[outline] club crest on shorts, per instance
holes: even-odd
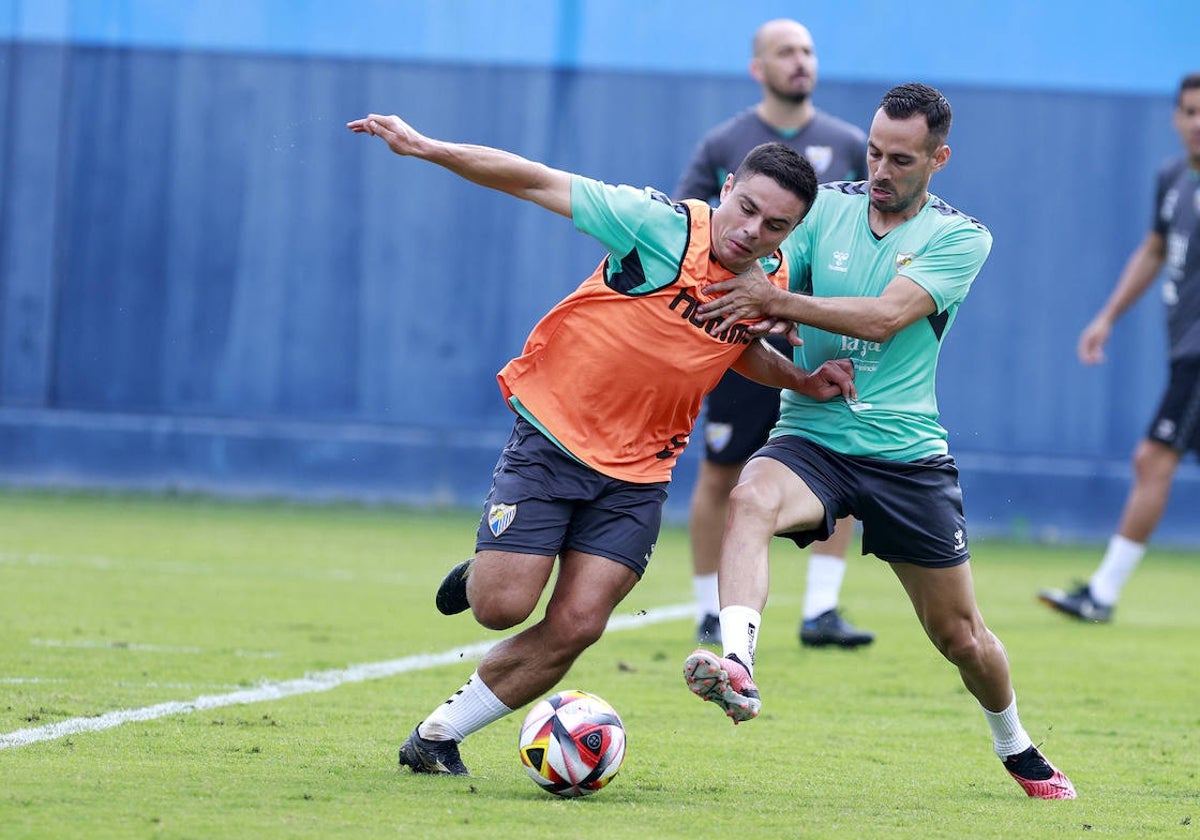
[[[704,435],[706,443],[713,452],[721,452],[729,443],[731,439],[733,428],[732,424],[711,422],[705,425],[704,430]]]
[[[498,537],[510,526],[516,515],[517,507],[515,504],[511,505],[502,503],[492,505],[488,514],[488,526],[494,537]]]

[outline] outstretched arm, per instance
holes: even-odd
[[[811,373],[795,365],[790,359],[762,341],[754,341],[731,367],[738,373],[752,380],[771,387],[793,390],[815,399],[824,401],[840,395],[849,400],[857,399],[857,394],[853,381],[853,365],[849,359],[840,359],[828,361]]]
[[[885,341],[905,327],[936,312],[936,304],[927,291],[906,276],[896,274],[878,297],[819,297],[787,292],[748,271],[736,277],[707,287],[704,291],[721,296],[702,305],[697,312],[702,320],[719,320],[716,333],[739,321],[768,317],[807,324],[831,332],[879,342]]]
[[[1166,245],[1164,236],[1151,230],[1129,258],[1112,293],[1104,305],[1082,332],[1079,339],[1077,350],[1079,359],[1085,364],[1098,364],[1105,359],[1103,349],[1115,322],[1148,288],[1161,270],[1166,258]]]
[[[395,115],[385,116],[371,114],[346,124],[352,132],[381,137],[396,154],[415,157],[441,166],[470,181],[532,202],[560,215],[571,217],[571,174],[499,149],[483,146],[447,142],[426,137]]]

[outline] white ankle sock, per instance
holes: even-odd
[[[512,712],[510,708],[503,704],[484,683],[476,671],[462,688],[436,709],[418,726],[419,737],[435,740],[451,739],[460,743],[465,737]]]
[[[846,566],[844,558],[826,554],[813,554],[809,558],[802,616],[806,620],[813,619],[826,612],[837,607]]]
[[[1032,740],[1022,725],[1017,710],[1015,693],[1013,699],[1007,708],[1000,712],[992,712],[981,706],[992,733],[995,752],[1002,760],[1023,751],[1032,745]]]
[[[1122,588],[1143,557],[1146,549],[1145,544],[1132,541],[1118,534],[1114,534],[1110,539],[1107,549],[1101,564],[1094,573],[1089,583],[1089,588],[1093,597],[1097,602],[1107,606],[1116,604]]]
[[[708,615],[715,615],[719,613],[718,576],[716,572],[709,574],[697,575],[693,576],[693,587],[697,610],[697,624]]]
[[[759,628],[761,624],[761,614],[752,608],[741,606],[731,606],[722,608],[719,614],[724,655],[736,654],[739,661],[753,674],[754,658]]]

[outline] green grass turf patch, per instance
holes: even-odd
[[[259,702],[201,709],[0,749],[0,833],[5,837],[570,837],[574,838],[731,836],[841,838],[1192,837],[1200,814],[1199,612],[1195,608],[1196,552],[1152,550],[1128,588],[1112,626],[1074,624],[1035,603],[1035,590],[1089,575],[1100,548],[976,542],[972,564],[984,617],[1008,647],[1024,724],[1080,790],[1077,802],[1031,802],[1001,770],[977,705],[924,637],[893,574],[874,558],[851,558],[842,600],[854,622],[877,633],[876,644],[854,652],[802,650],[796,637],[807,555],[777,540],[756,676],[766,704],[760,719],[736,727],[685,690],[680,671],[695,632],[690,617],[611,633],[582,657],[562,685],[599,693],[621,712],[630,742],[625,765],[611,785],[589,799],[560,802],[528,780],[516,754],[522,710],[466,740],[462,751],[473,778],[419,777],[397,768],[395,750],[415,723],[465,681],[475,664],[468,659]],[[206,499],[9,492],[0,502],[0,735],[131,709],[251,690],[337,669],[443,652],[500,639],[465,615],[445,619],[434,611],[432,593],[447,568],[472,552],[476,514],[362,507],[220,502]],[[625,616],[691,600],[686,531],[667,527],[645,578],[617,611]]]

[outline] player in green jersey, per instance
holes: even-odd
[[[797,363],[808,367],[816,358],[853,360],[858,398],[818,404],[786,396],[770,441],[749,461],[733,494],[718,567],[724,657],[700,648],[688,658],[684,672],[691,691],[721,707],[736,722],[756,717],[762,705],[752,675],[756,643],[768,590],[768,547],[773,535],[787,536],[801,546],[827,537],[837,519],[851,513],[863,523],[863,549],[888,562],[907,593],[927,635],[980,704],[992,733],[995,752],[1028,796],[1051,799],[1075,798],[1074,786],[1037,750],[1019,719],[1006,650],[985,623],[975,600],[957,468],[938,420],[935,390],[936,365],[943,339],[992,246],[988,229],[928,192],[930,178],[949,161],[950,104],[936,89],[909,83],[887,92],[873,118],[868,140],[868,181],[824,185],[808,217],[782,248],[791,268],[791,292],[780,290],[761,277],[709,287],[724,295],[700,309],[723,324],[746,318],[771,317],[799,322],[804,345],[796,350]]]
[[[866,135],[862,130],[816,107],[813,101],[820,66],[810,30],[793,19],[773,19],[758,27],[753,38],[750,72],[761,88],[761,100],[713,128],[700,140],[672,196],[715,201],[726,178],[753,147],[765,142],[782,142],[810,160],[819,181],[860,180],[866,175]],[[779,416],[780,393],[730,371],[706,397],[702,426],[704,448],[689,506],[689,527],[699,643],[720,646],[717,574],[722,534],[728,514],[728,498],[747,459],[764,443]],[[813,543],[809,557],[799,633],[803,646],[853,648],[872,643],[874,634],[851,625],[839,610],[839,596],[846,569],[846,555],[854,534],[854,518],[841,519],[830,539]],[[777,338],[770,342],[785,354],[792,351],[785,339]]]

